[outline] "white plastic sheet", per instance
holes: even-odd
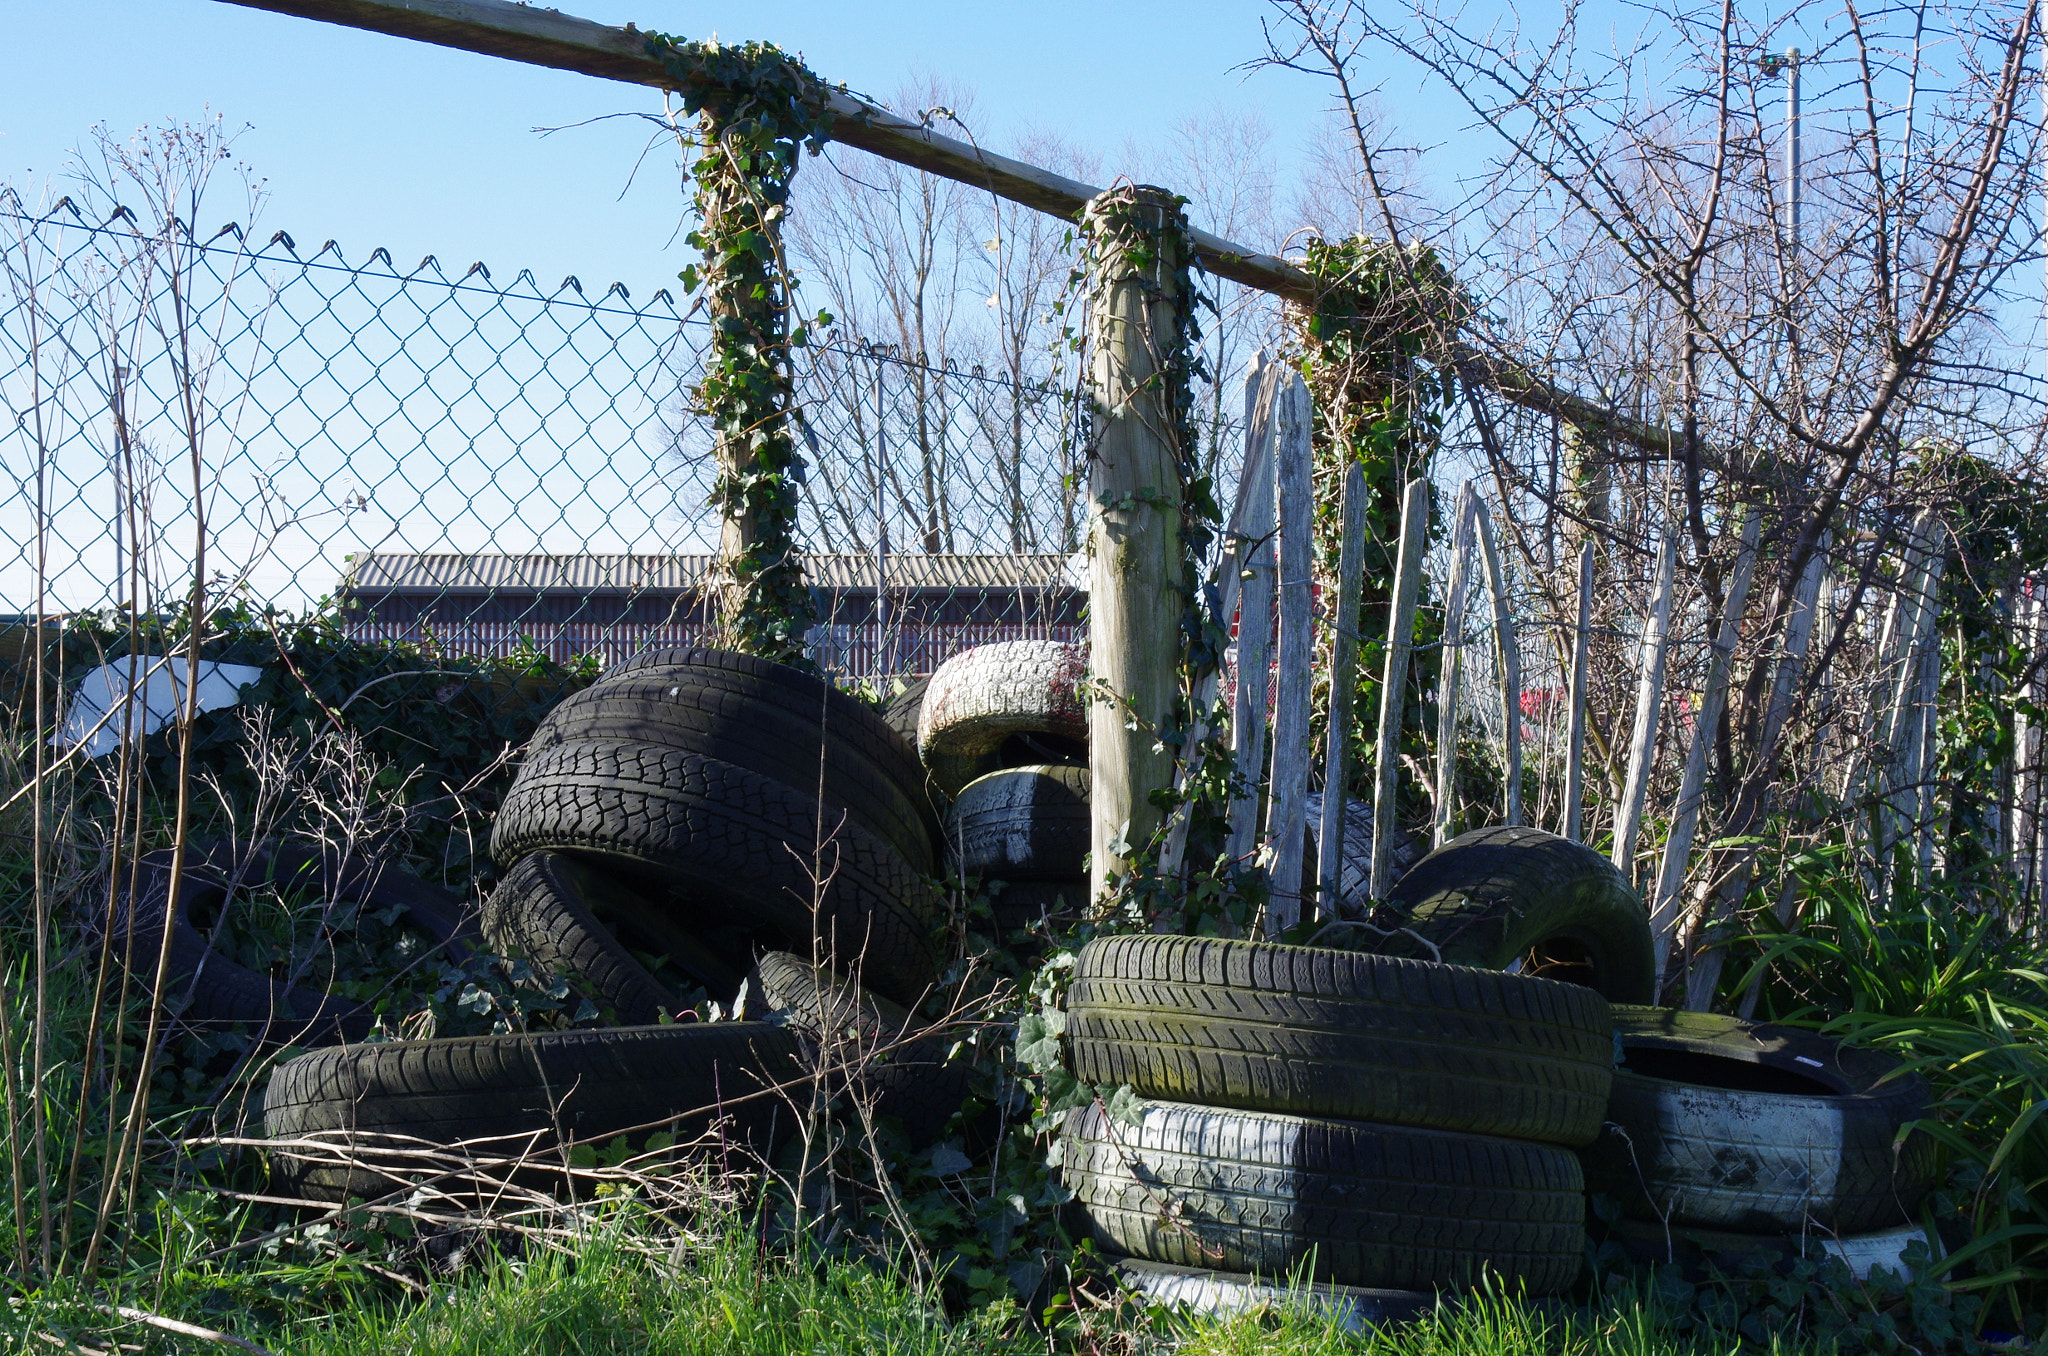
[[[61,749],[81,748],[84,757],[92,758],[117,750],[126,739],[146,736],[174,721],[184,705],[188,661],[182,657],[138,656],[113,661],[83,676],[64,719],[50,743]],[[263,673],[259,667],[202,661],[198,667],[197,702],[202,712],[240,704],[241,688],[255,682]]]

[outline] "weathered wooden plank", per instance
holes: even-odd
[[[1260,793],[1267,765],[1266,723],[1268,714],[1272,628],[1275,586],[1273,414],[1283,365],[1256,366],[1246,385],[1246,473],[1240,506],[1244,513],[1239,550],[1246,550],[1238,612],[1236,687],[1233,705],[1233,753],[1245,790],[1230,803],[1227,850],[1233,861],[1247,862],[1258,847]],[[1249,492],[1257,499],[1245,506],[1242,497]]]
[[[1219,624],[1227,626],[1240,600],[1245,575],[1255,572],[1250,563],[1251,553],[1263,547],[1266,555],[1266,618],[1270,624],[1270,523],[1272,515],[1272,476],[1269,438],[1270,389],[1266,394],[1267,409],[1262,411],[1258,404],[1260,390],[1268,385],[1265,372],[1274,364],[1263,349],[1251,359],[1246,378],[1246,429],[1239,486],[1224,537],[1224,553],[1217,581]],[[1221,676],[1221,664],[1199,678],[1190,699],[1193,711],[1188,739],[1174,775],[1175,792],[1182,792],[1204,767],[1203,746],[1211,734],[1209,715],[1216,702]],[[1192,805],[1184,800],[1175,806],[1159,861],[1161,874],[1171,877],[1180,869],[1192,820]],[[1264,635],[1261,631],[1261,669],[1263,670]]]
[[[1634,884],[1634,859],[1660,720],[1669,644],[1669,619],[1676,572],[1677,540],[1669,531],[1660,533],[1657,568],[1640,648],[1638,695],[1623,797],[1617,812],[1611,856],[1612,863]]]
[[[1470,565],[1474,547],[1478,503],[1475,485],[1468,479],[1461,486],[1456,508],[1447,583],[1438,693],[1437,765],[1432,846],[1441,846],[1455,831],[1457,733],[1463,640],[1471,578]]]
[[[1151,794],[1171,784],[1172,756],[1158,741],[1176,705],[1185,586],[1181,554],[1179,457],[1169,431],[1175,427],[1157,364],[1175,324],[1177,263],[1166,245],[1140,269],[1119,253],[1112,276],[1090,278],[1091,361],[1087,377],[1095,412],[1089,466],[1090,667],[1096,687],[1089,709],[1092,893],[1099,894],[1129,870],[1131,853],[1149,846],[1161,816]],[[1120,210],[1149,215],[1160,228],[1176,207],[1164,190],[1140,188]]]
[[[1519,647],[1515,631],[1511,598],[1489,511],[1483,499],[1478,502],[1478,521],[1483,563],[1492,603],[1494,636],[1500,677],[1504,731],[1506,796],[1503,823],[1515,827],[1522,823],[1521,693]]]
[[[1569,713],[1562,835],[1577,842],[1582,839],[1583,817],[1584,748],[1594,582],[1595,545],[1587,540],[1580,553],[1576,616],[1568,694]]]
[[[1427,541],[1430,488],[1427,480],[1418,476],[1407,484],[1404,494],[1393,594],[1384,651],[1385,658],[1375,753],[1374,829],[1368,894],[1375,901],[1383,899],[1391,885],[1391,843],[1395,828],[1399,736],[1405,705],[1414,620]]]
[[[1702,805],[1709,752],[1724,709],[1730,669],[1754,571],[1761,516],[1753,506],[1746,510],[1738,550],[1729,575],[1723,610],[1711,638],[1711,656],[1684,768],[1651,908],[1651,920],[1657,967],[1657,986],[1660,993],[1678,927],[1686,877]]]
[[[1272,864],[1268,932],[1279,933],[1299,922],[1305,857],[1305,805],[1311,754],[1309,733],[1313,646],[1310,575],[1312,558],[1311,399],[1299,373],[1289,371],[1283,379],[1275,405],[1274,450],[1278,496],[1279,669],[1273,724],[1272,778],[1264,859]]]
[[[1362,468],[1354,461],[1347,466],[1341,493],[1342,531],[1337,599],[1332,620],[1332,648],[1320,832],[1318,838],[1318,898],[1324,915],[1333,914],[1342,883],[1348,745],[1352,723],[1356,676],[1368,492]]]

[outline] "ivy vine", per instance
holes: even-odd
[[[1316,555],[1320,572],[1334,578],[1342,530],[1341,487],[1349,464],[1360,465],[1368,488],[1359,632],[1361,644],[1354,711],[1377,712],[1405,482],[1426,472],[1457,389],[1451,366],[1440,360],[1440,337],[1453,331],[1467,303],[1434,250],[1419,244],[1404,247],[1362,236],[1339,241],[1310,240],[1302,264],[1317,282],[1313,303],[1292,313],[1299,364],[1314,403]],[[1367,777],[1370,720],[1354,721],[1348,765]],[[1419,698],[1403,715],[1403,752],[1420,753],[1422,714]],[[1432,540],[1442,535],[1441,515],[1431,512]],[[1417,617],[1422,627],[1432,615],[1426,608]],[[1437,637],[1418,633],[1418,644]]]
[[[662,63],[696,124],[692,173],[699,226],[687,237],[703,258],[679,275],[686,289],[697,294],[709,314],[711,338],[703,375],[690,392],[693,409],[712,423],[717,470],[710,496],[726,524],[721,552],[721,622],[725,643],[741,651],[808,668],[804,641],[817,616],[797,546],[796,527],[805,469],[794,434],[792,350],[808,343],[809,326],[830,324],[829,314],[791,324],[798,283],[781,241],[791,186],[805,150],[816,155],[831,133],[830,88],[800,61],[769,43],[722,44],[649,33],[645,49]]]

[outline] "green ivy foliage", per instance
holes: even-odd
[[[1438,361],[1440,345],[1465,306],[1454,281],[1433,250],[1420,244],[1404,247],[1361,236],[1339,241],[1309,240],[1302,266],[1318,281],[1315,301],[1295,318],[1299,365],[1315,404],[1315,529],[1319,572],[1334,578],[1342,537],[1342,486],[1349,464],[1361,466],[1367,488],[1357,679],[1349,766],[1357,770],[1353,794],[1370,795],[1372,732],[1377,715],[1406,481],[1427,473],[1457,387],[1449,364]],[[1400,752],[1425,757],[1423,684],[1416,683],[1404,703]],[[1425,606],[1417,611],[1416,652],[1436,641],[1441,614]],[[1445,528],[1432,491],[1430,543],[1441,540]],[[1319,694],[1317,730],[1324,729],[1327,693]]]
[[[797,281],[781,244],[792,182],[805,149],[816,155],[831,131],[830,89],[800,61],[768,43],[724,44],[648,34],[645,48],[662,62],[698,126],[692,171],[699,225],[687,238],[703,258],[679,274],[685,288],[701,297],[710,317],[711,339],[703,376],[690,392],[694,409],[712,424],[718,467],[710,498],[729,526],[721,567],[729,577],[723,620],[728,644],[741,651],[809,669],[804,640],[818,617],[797,549],[796,528],[804,470],[793,427],[791,351],[808,343],[809,324],[830,324],[829,314],[791,325]]]

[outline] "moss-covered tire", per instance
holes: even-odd
[[[1577,1146],[1593,1140],[1606,1107],[1613,1048],[1607,1003],[1590,990],[1529,977],[1357,953],[1207,938],[1131,935],[1096,939],[1079,953],[1066,1006],[1066,1049],[1073,1071],[1084,1083],[1132,1085],[1141,1095],[1221,1107],[1330,1117]]]
[[[932,881],[913,870],[892,846],[855,823],[825,826],[821,844],[816,802],[767,777],[701,755],[641,744],[593,741],[557,745],[540,751],[520,770],[492,828],[494,857],[508,868],[529,852],[550,849],[598,857],[674,905],[677,923],[685,929],[738,917],[789,945],[808,952],[815,942],[844,964],[857,961],[870,987],[908,1004],[919,1001],[939,970],[932,930],[942,906]]]
[[[795,1025],[817,1042],[828,1063],[842,1070],[846,1089],[855,1097],[867,1098],[876,1118],[895,1119],[914,1148],[936,1143],[966,1098],[971,1068],[965,1060],[947,1061],[949,1042],[942,1033],[925,1034],[907,1010],[863,989],[832,969],[786,953],[763,953],[748,981],[767,1011]]]
[[[948,821],[947,845],[959,876],[1011,881],[1083,879],[1090,846],[1089,770],[1083,766],[1029,765],[985,774],[964,788],[954,802]]]
[[[1375,1289],[1310,1282],[1299,1286],[1289,1285],[1287,1276],[1263,1277],[1126,1258],[1116,1263],[1116,1279],[1148,1303],[1216,1317],[1228,1317],[1264,1309],[1302,1308],[1319,1320],[1326,1318],[1349,1332],[1416,1318],[1436,1307],[1439,1298],[1434,1292]]]
[[[404,869],[378,861],[368,852],[337,853],[273,839],[250,844],[204,843],[188,849],[170,937],[164,1004],[176,1021],[195,1025],[248,1024],[270,1042],[311,1046],[365,1037],[375,1024],[372,1006],[304,985],[291,986],[238,964],[214,949],[193,920],[197,915],[233,907],[236,891],[257,887],[312,894],[353,907],[357,913],[395,909],[457,960],[480,938],[456,897]],[[113,948],[117,962],[125,958],[135,978],[146,986],[154,981],[172,894],[174,851],[164,850],[143,856],[118,894]]]
[[[1581,1268],[1584,1245],[1584,1200],[1578,1163],[1569,1151],[1532,1143],[1371,1124],[1156,1102],[1143,1108],[1137,1126],[1115,1122],[1095,1103],[1070,1116],[1063,1138],[1061,1176],[1104,1248],[1156,1262],[1282,1277],[1300,1269],[1316,1280],[1377,1289],[1424,1290],[1471,1286],[1490,1276],[1544,1295],[1568,1286]]]
[[[1520,962],[1523,972],[1585,985],[1613,1002],[1646,1003],[1654,1000],[1655,960],[1648,914],[1634,890],[1608,860],[1581,844],[1534,828],[1495,826],[1464,833],[1422,859],[1396,882],[1387,902],[1408,930],[1433,945],[1444,962],[1503,970]],[[1380,948],[1387,954],[1419,956],[1429,954],[1411,938],[1397,935]]]
[[[274,1147],[270,1153],[275,1182],[288,1195],[323,1201],[374,1197],[455,1169],[487,1179],[559,1179],[564,1155],[575,1144],[602,1145],[616,1136],[666,1133],[685,1145],[723,1121],[724,1144],[770,1155],[795,1124],[786,1093],[803,1075],[801,1044],[795,1034],[765,1023],[732,1022],[566,1031],[372,1044],[312,1052],[279,1065],[270,1076],[264,1107],[266,1134],[274,1140],[315,1138],[322,1149]]]
[[[651,934],[637,924],[642,914],[659,911],[658,903],[615,873],[567,854],[543,850],[522,857],[487,899],[481,919],[485,936],[500,956],[526,959],[545,974],[565,976],[583,985],[610,1020],[622,1025],[649,1025],[678,1016],[688,1005],[683,996],[670,990],[633,955],[634,949],[667,955],[669,962],[721,1002],[731,1000],[742,978],[680,927]]]
[[[1604,1132],[1582,1155],[1590,1189],[1612,1195],[1630,1217],[1699,1228],[1757,1234],[1862,1233],[1903,1223],[1933,1184],[1932,1142],[1904,1129],[1928,1114],[1928,1088],[1891,1056],[1809,1032],[1713,1014],[1616,1006],[1613,1019],[1623,1063],[1614,1080]]]

